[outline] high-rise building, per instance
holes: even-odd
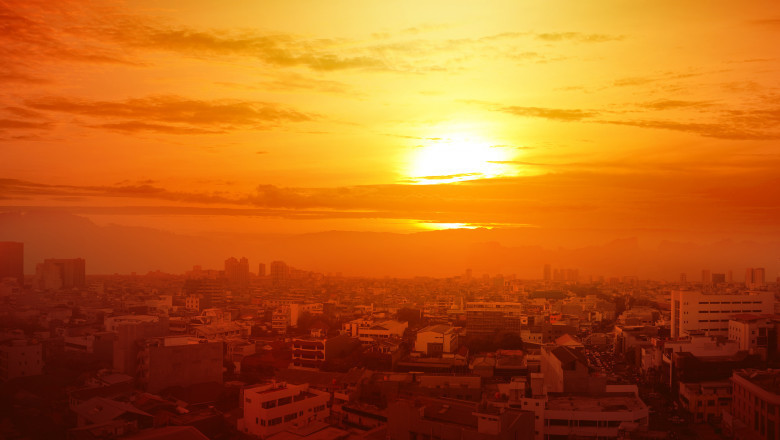
[[[288,280],[290,270],[286,263],[279,261],[274,261],[270,263],[270,276],[273,284],[278,285],[283,284]]]
[[[748,289],[754,289],[762,287],[765,285],[765,268],[746,268],[745,284]]]
[[[711,281],[712,279],[712,284],[722,284],[726,282],[726,274],[724,273],[713,273],[712,276]]]
[[[681,273],[680,276],[680,284],[687,284],[687,274],[685,273]]]
[[[266,276],[266,266],[264,263],[260,263],[258,269],[258,276],[261,277],[261,278]]]
[[[15,278],[19,285],[23,285],[24,281],[23,260],[23,253],[24,245],[20,242],[0,242],[0,281],[5,278]]]
[[[85,275],[85,260],[80,257],[75,259],[47,259],[42,263],[36,264],[36,283],[38,288],[45,290],[50,290],[76,288],[82,288],[86,286]]]
[[[745,314],[773,314],[775,303],[774,293],[766,291],[748,291],[733,293],[719,293],[719,294],[688,290],[676,290],[671,292],[671,314],[672,318],[671,331],[673,338],[684,337],[692,333],[700,332],[710,336],[728,336],[729,321],[734,315]]]
[[[527,324],[527,317],[522,314],[522,304],[513,302],[468,302],[466,305],[466,328],[469,335],[491,334],[497,330],[503,330],[519,332],[523,323]]]
[[[706,269],[702,270],[702,284],[707,285],[713,284],[712,283],[712,279],[710,270]]]
[[[551,281],[552,279],[552,272],[551,265],[549,264],[545,264],[544,266],[543,279],[545,281]]]
[[[247,257],[243,257],[239,260],[233,257],[231,257],[225,261],[225,276],[230,286],[245,288],[249,286],[249,265]]]

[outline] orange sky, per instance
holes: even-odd
[[[102,224],[140,225],[180,232],[309,232],[331,230],[411,232],[440,227],[479,226],[613,232],[616,237],[666,230],[672,237],[776,239],[780,236],[780,4],[776,1],[506,1],[502,2],[234,1],[100,1],[0,0],[0,204],[5,211],[39,207],[62,207]]]

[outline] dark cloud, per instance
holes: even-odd
[[[152,131],[173,134],[198,134],[217,133],[236,128],[248,128],[257,129],[288,122],[300,122],[312,120],[313,115],[300,112],[275,103],[229,100],[215,100],[209,101],[189,99],[176,96],[154,96],[146,98],[131,99],[123,101],[93,101],[62,97],[52,97],[31,99],[24,102],[28,109],[40,112],[56,112],[87,116],[98,119],[115,121],[96,124],[90,126],[126,132]]]
[[[727,123],[718,123],[720,122],[706,123],[684,122],[661,120],[627,120],[623,121],[615,120],[607,121],[595,121],[601,123],[630,126],[645,128],[670,130],[691,133],[707,137],[730,140],[774,140],[780,138],[780,134],[759,130],[749,127],[742,127]]]
[[[500,106],[494,109],[494,110],[518,116],[533,117],[555,120],[564,121],[578,121],[583,119],[590,118],[598,114],[592,111],[579,109],[565,109],[534,107],[512,106]]]

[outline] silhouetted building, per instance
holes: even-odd
[[[15,278],[20,286],[24,284],[23,256],[24,258],[24,244],[20,242],[0,242],[0,281],[5,278]]]
[[[23,339],[16,339],[4,345],[0,346],[0,381],[7,381],[14,378],[38,375],[42,374],[43,365],[42,354],[42,345],[29,342]]]
[[[405,400],[397,400],[388,406],[388,438],[392,440],[438,439],[443,440],[500,440],[531,439],[534,435],[534,414],[528,411],[510,410],[480,404],[447,399],[426,399],[420,398],[413,401]]]
[[[157,393],[167,388],[174,387],[185,387],[212,382],[223,384],[223,342],[206,342],[186,336],[171,336],[146,340],[138,355],[139,362],[137,375],[139,382],[148,392]]]
[[[260,263],[258,267],[258,276],[261,277],[261,278],[266,276],[266,266],[264,263]]]
[[[551,281],[552,277],[552,272],[551,265],[549,264],[545,264],[544,266],[543,279],[545,281]]]
[[[281,261],[274,261],[270,263],[270,274],[271,280],[274,285],[280,285],[286,283],[289,277],[290,269],[287,264]]]
[[[80,257],[75,259],[46,259],[43,263],[39,263],[36,267],[36,284],[39,289],[50,290],[77,288],[82,288],[86,286],[85,275],[85,260]]]
[[[235,287],[244,288],[248,287],[249,283],[249,264],[247,258],[243,257],[239,260],[233,257],[232,257],[225,261],[225,274],[228,284]]]
[[[754,289],[762,287],[765,285],[765,268],[747,268],[746,271],[745,282],[745,286],[750,289]]]
[[[491,334],[498,330],[520,332],[523,318],[522,309],[522,304],[511,302],[470,302],[466,304],[466,327],[468,335]]]
[[[722,284],[726,282],[726,274],[724,273],[713,273],[711,279],[713,284],[717,285],[718,284]]]

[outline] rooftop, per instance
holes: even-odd
[[[743,378],[769,392],[780,395],[780,370],[776,369],[766,370],[745,369],[734,371],[734,374]]]
[[[547,410],[560,411],[614,412],[624,412],[641,410],[648,408],[635,394],[628,392],[623,393],[612,393],[599,395],[563,393],[548,393]]]

